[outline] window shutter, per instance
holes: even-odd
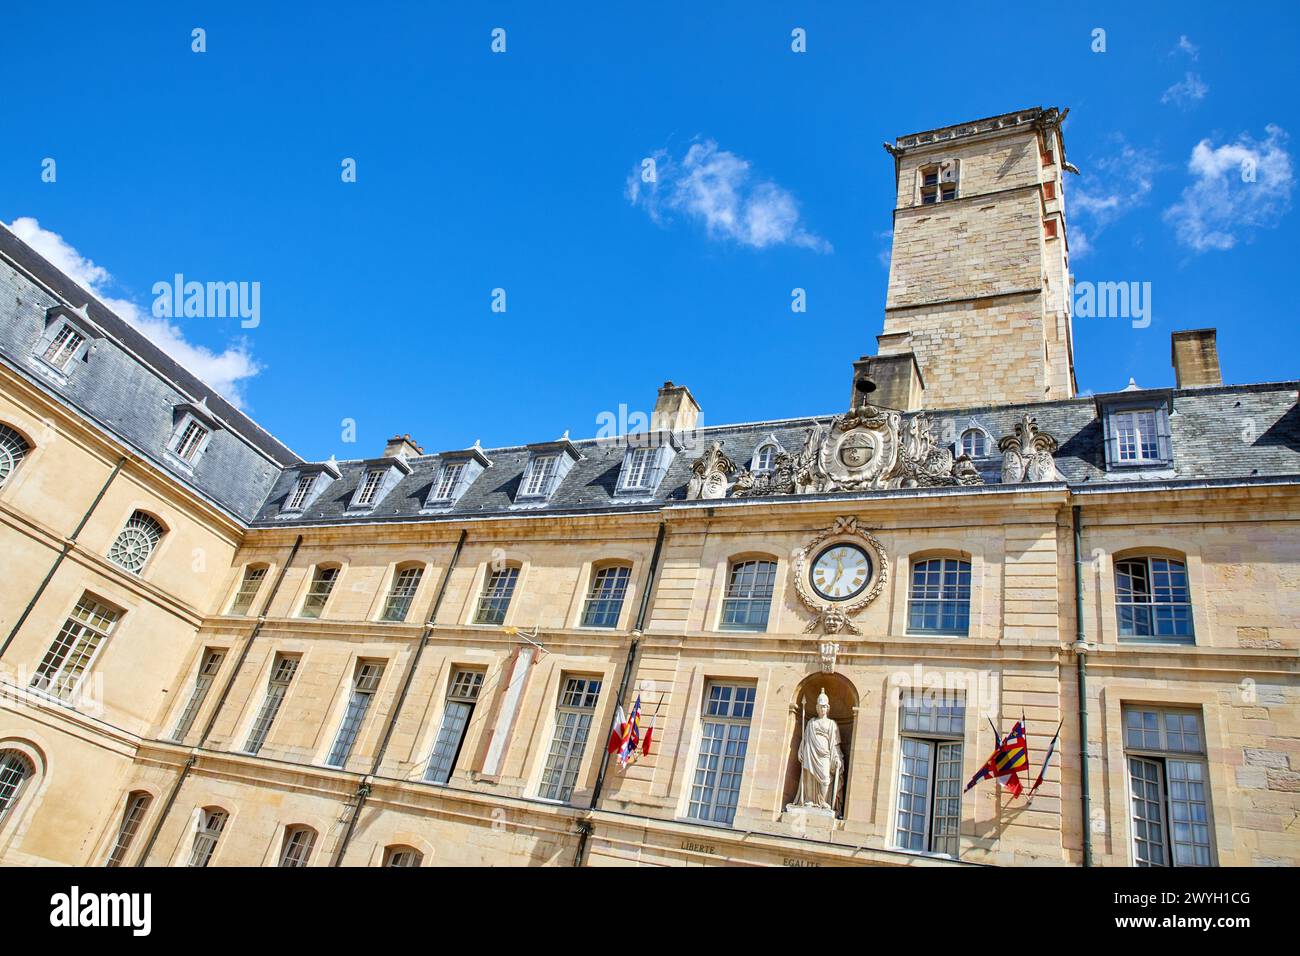
[[[1105,438],[1104,442],[1107,467],[1111,467],[1119,463],[1118,439],[1118,429],[1114,420],[1114,412],[1104,415],[1103,422]]]
[[[1156,421],[1158,444],[1158,452],[1161,460],[1169,463],[1173,462],[1170,420],[1167,408],[1162,407],[1156,410]]]
[[[652,492],[657,489],[670,464],[675,456],[675,451],[670,444],[666,443],[657,448],[651,474],[646,484]]]

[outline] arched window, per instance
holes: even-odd
[[[913,562],[909,596],[909,613],[908,628],[910,632],[952,635],[967,635],[969,628],[971,585],[971,566],[969,561],[956,558],[938,557]]]
[[[228,817],[226,811],[218,807],[206,807],[201,811],[194,837],[188,866],[202,868],[207,866],[211,860]]]
[[[1188,643],[1194,639],[1192,608],[1186,566],[1183,561],[1163,556],[1136,556],[1117,561],[1115,565],[1115,595],[1120,638]]]
[[[27,441],[17,432],[8,426],[0,424],[0,486],[3,486],[9,477],[18,467],[31,449]]]
[[[961,437],[961,452],[973,459],[986,457],[988,452],[987,437],[983,431],[976,428],[965,430]]]
[[[138,828],[152,800],[152,795],[145,791],[134,791],[128,794],[123,816],[120,822],[118,833],[106,864],[110,868],[120,867],[125,859]]]
[[[22,792],[25,782],[34,775],[35,769],[29,759],[20,751],[9,749],[0,751],[0,822],[4,819],[10,810],[16,803]]]
[[[268,566],[264,564],[246,566],[239,588],[233,600],[229,613],[233,615],[244,616],[249,612],[268,571]]]
[[[519,567],[511,565],[490,569],[484,585],[475,616],[475,623],[480,624],[499,625],[503,623],[519,576]]]
[[[421,580],[423,572],[423,565],[409,565],[396,568],[391,587],[386,599],[382,620],[389,622],[401,622],[405,620]]]
[[[605,628],[613,628],[617,627],[630,577],[631,568],[626,565],[612,565],[596,569],[593,574],[582,618],[582,627]]]
[[[404,845],[393,845],[385,848],[383,864],[384,867],[392,867],[413,868],[421,866],[423,858],[422,854],[412,847]]]
[[[308,865],[317,835],[316,831],[311,826],[288,826],[285,831],[279,865],[283,868],[302,868]]]
[[[317,618],[321,617],[333,588],[337,581],[341,570],[338,565],[316,567],[299,615],[304,618]]]
[[[116,538],[108,552],[109,559],[131,573],[139,573],[164,533],[162,525],[150,515],[142,511],[136,511]]]
[[[774,467],[775,459],[777,452],[777,447],[769,442],[760,447],[755,454],[752,471],[771,471]]]
[[[725,630],[764,631],[768,623],[777,567],[776,561],[764,559],[754,559],[735,562],[731,565],[726,593],[723,604],[720,628]]]

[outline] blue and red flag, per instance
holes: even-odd
[[[1021,794],[1023,787],[1019,780],[1018,771],[1025,771],[1028,767],[1027,741],[1022,718],[1005,738],[1000,738],[995,725],[994,732],[996,746],[994,751],[967,784],[963,792],[968,791],[981,780],[991,777],[1011,792],[1013,799]]]
[[[617,753],[617,757],[620,767],[624,769],[634,759],[641,740],[640,724],[641,702],[639,695],[635,702],[630,715],[623,729],[621,742]]]

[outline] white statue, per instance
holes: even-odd
[[[844,765],[839,728],[836,722],[829,717],[829,700],[823,689],[819,694],[816,703],[816,717],[807,720],[804,726],[798,756],[801,767],[800,784],[795,805],[835,811]]]

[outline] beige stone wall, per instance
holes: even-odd
[[[1050,142],[1052,162],[1043,164],[1041,136],[1032,129],[1018,129],[908,152],[900,159],[890,274],[883,333],[878,344],[882,355],[913,351],[924,378],[926,407],[941,408],[1051,400],[1073,396],[1069,277],[1059,151]],[[958,196],[953,200],[922,206],[920,170],[927,165],[955,160],[959,167]],[[1053,239],[1044,223],[1051,222],[1058,231]]]

